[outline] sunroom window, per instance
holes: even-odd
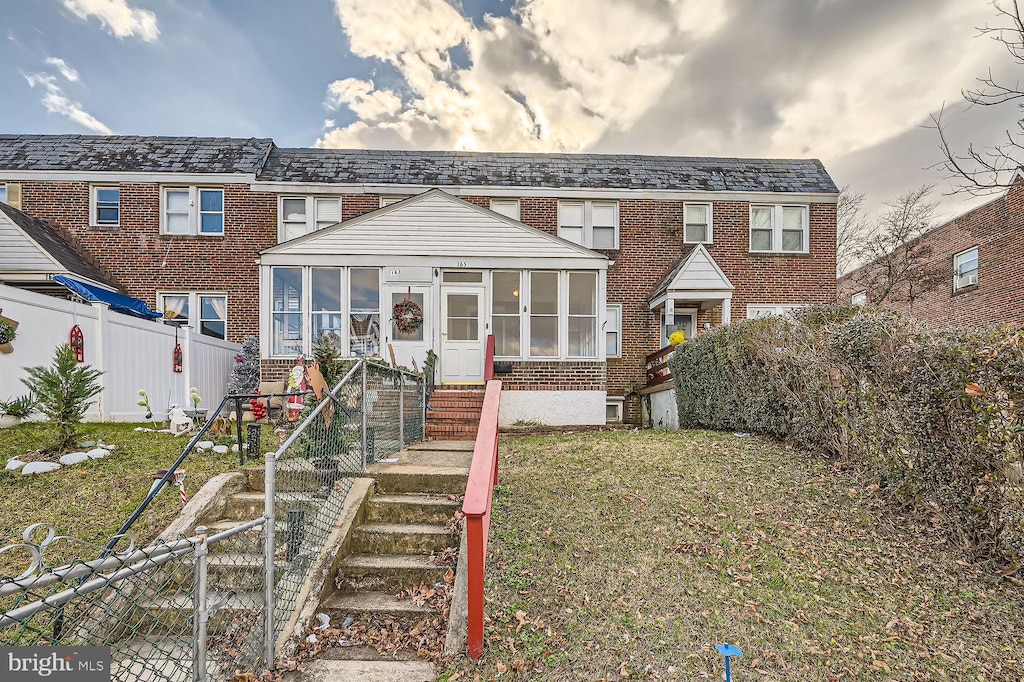
[[[297,355],[304,353],[303,320],[303,294],[302,267],[277,267],[272,269],[272,351],[274,355]]]
[[[517,271],[497,271],[492,274],[492,325],[495,338],[495,355],[499,357],[519,357],[521,353],[521,332],[522,328],[521,311],[521,273]]]
[[[530,273],[530,355],[534,357],[557,357],[559,353],[558,335],[559,319],[559,272],[550,272],[538,271]]]
[[[568,356],[572,358],[593,357],[597,356],[597,275],[592,272],[570,272],[569,277],[568,308]]]

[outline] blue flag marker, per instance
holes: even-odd
[[[731,682],[731,674],[730,661],[732,657],[742,657],[743,653],[739,648],[726,642],[725,644],[717,645],[716,648],[721,655],[725,658],[725,678],[726,682]]]

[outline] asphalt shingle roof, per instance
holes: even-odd
[[[518,187],[619,188],[647,190],[670,190],[837,193],[838,189],[817,159],[756,159],[590,154],[567,154],[313,149],[274,147],[259,177],[260,181],[318,183],[406,184],[436,186],[492,185]]]
[[[0,135],[0,170],[50,170],[130,172],[231,173],[257,173],[272,144],[272,140],[255,138],[244,139],[232,138],[122,136],[55,135]]]
[[[55,259],[72,274],[77,275],[112,288],[117,289],[100,270],[77,251],[50,226],[47,222],[29,215],[4,203],[0,203],[0,209],[35,242]]]

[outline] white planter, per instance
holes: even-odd
[[[19,425],[22,421],[21,417],[4,414],[0,416],[0,428],[7,428]]]

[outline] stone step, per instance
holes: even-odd
[[[163,634],[178,635],[191,634],[194,609],[193,595],[189,592],[166,594],[142,601],[133,606],[121,619],[129,629],[148,634]],[[229,599],[208,621],[211,632],[226,628],[235,621],[242,623],[258,622],[263,607],[264,595],[262,591],[236,591]],[[211,598],[218,590],[211,590],[210,594]]]
[[[190,679],[192,672],[193,649],[190,636],[148,636],[119,641],[111,645],[111,679],[137,680]]]
[[[322,602],[320,610],[330,616],[333,623],[341,623],[348,617],[367,623],[374,619],[379,621],[393,620],[409,627],[425,619],[435,617],[438,612],[433,608],[425,605],[419,606],[409,599],[396,599],[394,593],[366,591],[368,592],[336,592]]]
[[[355,592],[374,591],[396,593],[411,586],[422,584],[432,585],[442,581],[449,567],[431,563],[429,555],[354,554],[347,556],[337,570],[338,585],[344,592]]]
[[[259,589],[264,583],[264,558],[262,554],[251,552],[228,551],[212,551],[208,554],[207,569],[208,588],[216,590]],[[195,560],[191,557],[185,562],[172,562],[174,569],[163,568],[168,581],[180,590],[191,590],[195,584]],[[283,561],[275,561],[275,574],[278,579],[288,565]],[[258,541],[260,545],[254,546],[250,545],[249,549],[259,549],[263,541]],[[211,550],[218,546],[212,545]]]
[[[436,678],[432,664],[425,661],[362,660],[326,660],[321,658],[308,665],[303,673],[286,673],[285,678],[287,682],[433,682]]]
[[[401,494],[373,495],[369,500],[366,522],[401,523],[430,523],[445,524],[461,507],[462,501],[439,495]]]
[[[424,466],[414,465],[377,463],[367,467],[367,474],[376,480],[375,489],[381,493],[424,493],[464,495],[469,471],[468,467]]]
[[[353,552],[372,554],[424,554],[459,545],[458,535],[449,531],[445,526],[429,524],[399,524],[365,523],[353,532]]]

